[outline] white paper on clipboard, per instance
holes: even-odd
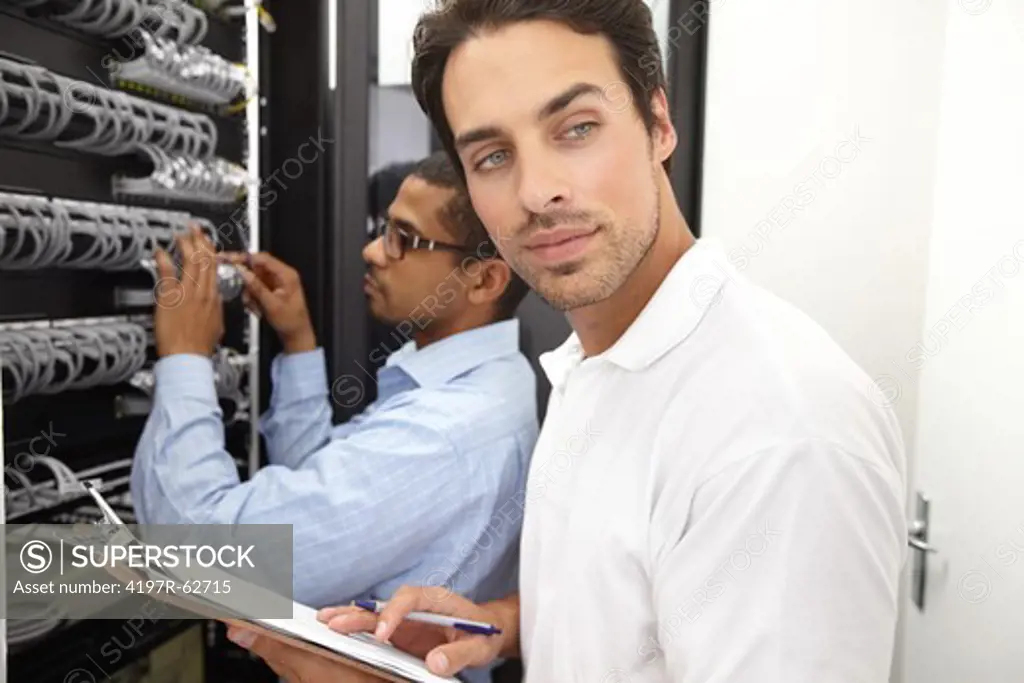
[[[335,660],[396,683],[458,683],[458,679],[438,676],[428,671],[424,661],[364,634],[346,635],[335,632],[316,619],[317,609],[292,601],[292,619],[252,617],[252,605],[267,604],[268,596],[280,601],[285,598],[260,586],[241,580],[237,576],[211,568],[191,569],[180,567],[146,571],[153,578],[164,576],[179,583],[198,579],[205,580],[231,579],[231,593],[199,596],[152,596],[207,617],[250,628],[265,636]],[[108,543],[119,545],[145,544],[138,540],[96,489],[86,486],[103,514],[106,524],[114,526],[114,532],[108,535]],[[238,619],[215,616],[226,612],[237,614]],[[121,580],[126,581],[138,578],[115,574]]]

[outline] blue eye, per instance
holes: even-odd
[[[597,124],[590,122],[584,122],[576,125],[570,128],[566,136],[567,137],[575,139],[582,139],[587,137],[592,131]]]
[[[486,156],[483,160],[478,163],[476,167],[478,170],[482,169],[486,166],[495,167],[499,165],[504,161],[508,154],[506,150],[498,150]]]

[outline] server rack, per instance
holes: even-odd
[[[267,161],[269,80],[259,64],[266,54],[265,9],[218,0],[118,0],[102,3],[79,0],[0,0],[0,189],[0,349],[5,395],[2,420],[5,473],[4,521],[9,524],[90,521],[96,517],[85,492],[40,495],[52,476],[36,457],[39,434],[46,434],[45,452],[72,472],[93,473],[103,481],[102,491],[131,520],[127,478],[130,460],[147,414],[146,371],[155,359],[150,330],[154,279],[141,258],[190,221],[199,220],[225,249],[259,251],[270,225],[259,192]],[[223,657],[218,629],[210,622],[170,620],[142,624],[110,619],[76,620],[59,617],[17,642],[16,624],[8,621],[4,639],[6,674],[10,681],[138,680],[152,651],[189,630],[200,629],[207,670]],[[244,479],[261,464],[257,416],[266,399],[259,393],[266,362],[261,353],[259,322],[236,301],[226,304],[224,347],[233,351],[217,374],[233,383],[225,394],[226,443]],[[113,364],[79,381],[69,381],[70,365],[47,378],[23,371],[24,355],[39,347],[25,342],[26,334],[51,350],[60,348],[78,361],[80,350],[99,337],[109,345],[113,329],[124,333],[103,350]],[[125,65],[141,65],[152,46],[141,36],[143,31],[181,64],[216,64],[215,76],[201,80],[166,65],[129,72]],[[96,106],[128,98],[131,104],[96,118]],[[165,161],[170,182],[131,182],[156,177]],[[176,121],[162,129],[152,122],[153,111]],[[203,121],[195,133],[183,134],[177,123]],[[132,230],[144,230],[151,240],[140,239]],[[194,183],[185,169],[197,169]]]

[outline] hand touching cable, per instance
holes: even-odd
[[[283,345],[285,353],[293,354],[317,349],[316,335],[311,320],[300,277],[296,270],[269,254],[261,252],[256,254],[240,253],[223,253],[219,255],[221,259],[236,265],[245,283],[243,298],[247,307],[264,317],[277,333]]]
[[[179,354],[193,354],[211,357],[224,334],[223,305],[218,286],[216,254],[213,243],[194,225],[188,232],[178,236],[177,243],[183,262],[182,272],[179,279],[174,263],[166,252],[160,249],[156,254],[159,278],[155,288],[156,306],[154,317],[154,333],[158,356],[163,357]]]

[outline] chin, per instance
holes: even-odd
[[[375,298],[369,298],[368,305],[369,314],[377,321],[388,325],[392,324],[389,319],[390,317],[380,304]]]
[[[596,304],[607,299],[618,290],[621,283],[614,282],[605,274],[584,271],[582,263],[573,263],[570,269],[563,267],[570,272],[555,272],[549,271],[537,281],[530,283],[532,288],[555,309],[564,312]]]
[[[565,262],[546,268],[546,271],[557,277],[570,277],[583,271],[586,264],[581,258],[580,260]]]

